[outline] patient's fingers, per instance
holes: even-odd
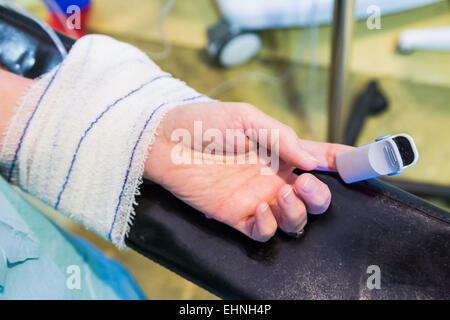
[[[279,149],[278,152],[281,158],[282,159],[291,165],[304,170],[312,170],[316,168],[318,164],[318,160],[313,157],[309,152],[302,148],[297,135],[293,129],[288,126],[269,116],[255,107],[247,104],[246,107],[241,109],[241,113],[245,114],[246,128],[251,128],[256,129],[253,132],[257,141],[260,142],[259,129],[266,129],[270,131],[279,133],[279,137],[278,141],[272,141],[272,134],[267,142],[270,150],[274,146],[278,145]]]
[[[297,233],[305,227],[307,220],[306,208],[302,201],[298,198],[293,189],[292,186],[287,184],[280,188],[277,195],[277,202],[278,210],[277,215],[279,226],[283,231],[291,233]]]
[[[277,226],[284,231],[290,233],[297,233],[303,229],[307,222],[307,212],[314,214],[320,214],[327,210],[331,200],[331,194],[328,186],[311,174],[306,173],[299,176],[295,181],[294,185],[286,184],[278,190],[276,198],[276,203],[271,205],[272,209],[266,202],[259,203],[253,216],[240,222],[236,228],[240,230],[255,240],[262,242],[269,240],[276,232]]]
[[[353,148],[353,147],[345,145],[339,144],[330,143],[313,141],[307,140],[300,140],[300,144],[304,150],[305,150],[315,157],[319,162],[319,164],[316,170],[336,171],[336,155],[341,152],[346,151]]]
[[[277,223],[268,204],[265,202],[258,204],[254,217],[254,222],[251,231],[251,238],[257,241],[264,242],[268,240],[275,234],[277,227]]]
[[[331,193],[327,185],[321,181],[313,175],[309,173],[304,173],[297,178],[294,184],[294,188],[296,192],[300,197],[303,201],[307,208],[308,213],[315,214],[319,214],[325,212],[328,208],[331,201]]]

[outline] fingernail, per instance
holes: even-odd
[[[306,181],[305,182],[302,187],[302,191],[306,193],[310,193],[314,191],[316,188],[317,184],[312,177],[307,177]]]
[[[287,203],[291,203],[292,202],[294,198],[293,194],[292,190],[293,192],[292,186],[291,188],[290,186],[288,191],[284,193],[283,198]]]

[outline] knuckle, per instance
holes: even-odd
[[[294,184],[295,189],[297,193],[302,193],[303,189],[303,187],[308,178],[315,179],[313,180],[318,180],[313,174],[309,173],[302,173],[296,180]]]
[[[257,241],[261,242],[265,242],[269,240],[273,235],[273,232],[269,230],[267,230],[260,232],[260,234],[254,239]]]
[[[300,182],[304,183],[307,179],[312,179],[316,181],[320,181],[320,180],[316,178],[313,174],[307,172],[302,174],[299,177]]]
[[[295,225],[299,223],[306,215],[306,209],[300,209],[302,210],[297,210],[289,216],[288,217],[287,222],[291,225]]]
[[[237,107],[235,108],[237,108],[242,111],[249,111],[260,110],[253,105],[248,103],[242,102],[237,102],[233,104]]]
[[[295,130],[289,126],[283,124],[287,137],[294,140],[298,139],[297,134]]]
[[[321,214],[327,210],[331,202],[331,193],[329,196],[321,197],[318,199],[314,209],[311,213]]]
[[[326,203],[331,197],[331,193],[328,187],[329,186],[324,185],[320,190],[320,197],[323,203]]]
[[[296,232],[299,225],[302,224],[306,217],[307,213],[306,212],[306,208],[305,210],[299,211],[294,215],[288,216],[283,223],[284,227],[283,229],[289,232]]]

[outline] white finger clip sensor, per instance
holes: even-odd
[[[372,143],[368,144],[337,154],[336,159],[336,164],[338,172],[342,179],[347,183],[351,183],[376,177],[386,175],[395,175],[401,172],[405,169],[414,165],[418,160],[419,156],[418,151],[412,138],[408,135],[403,133],[395,135],[385,135],[378,138]]]

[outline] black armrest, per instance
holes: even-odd
[[[16,12],[1,6],[0,7],[0,65],[12,72],[28,78],[35,78],[44,73],[49,71],[61,61],[61,57],[50,38],[38,24]],[[57,33],[68,51],[72,45],[74,40],[62,34],[57,32]]]
[[[376,180],[359,183],[351,186],[343,184],[336,174],[316,173],[331,189],[333,198],[330,208],[324,215],[310,217],[303,238],[293,239],[280,232],[268,242],[263,244],[253,241],[236,231],[218,222],[206,218],[157,185],[148,184],[143,187],[138,203],[136,217],[126,244],[132,248],[223,298],[292,299],[414,299],[449,298],[449,278],[450,274],[448,241],[450,236],[449,213],[433,206],[407,193]],[[378,265],[381,271],[381,289],[368,290],[366,283],[369,276],[366,269],[371,265]]]

